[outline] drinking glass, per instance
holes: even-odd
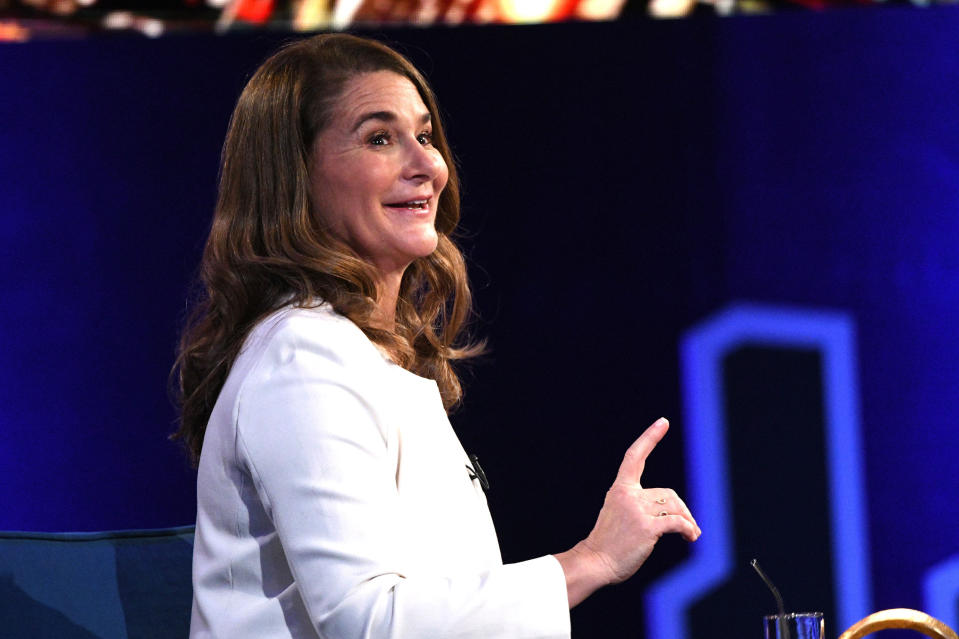
[[[824,639],[824,616],[822,612],[809,612],[805,613],[788,613],[782,618],[784,627],[781,631],[778,615],[768,615],[763,618],[765,639]]]

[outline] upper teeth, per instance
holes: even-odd
[[[413,200],[402,202],[393,203],[388,205],[392,207],[415,208],[424,208],[428,205],[429,199],[423,199],[419,200]]]

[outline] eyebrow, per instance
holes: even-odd
[[[362,125],[371,120],[378,120],[390,123],[397,121],[396,113],[389,111],[376,111],[366,113],[359,117],[350,132],[356,132]],[[431,121],[431,114],[428,112],[420,117],[420,123],[424,125]]]

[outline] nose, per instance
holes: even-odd
[[[420,183],[434,180],[443,175],[447,170],[446,164],[441,155],[434,147],[421,145],[419,141],[414,139],[410,145],[405,160],[404,175],[406,179]]]

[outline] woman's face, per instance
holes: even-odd
[[[414,259],[428,255],[436,249],[435,215],[440,194],[448,180],[448,168],[439,152],[432,144],[432,126],[429,112],[411,81],[389,70],[360,74],[350,80],[334,108],[329,125],[316,137],[312,150],[311,167],[311,194],[314,206],[331,231],[380,271],[381,276],[400,275]]]

